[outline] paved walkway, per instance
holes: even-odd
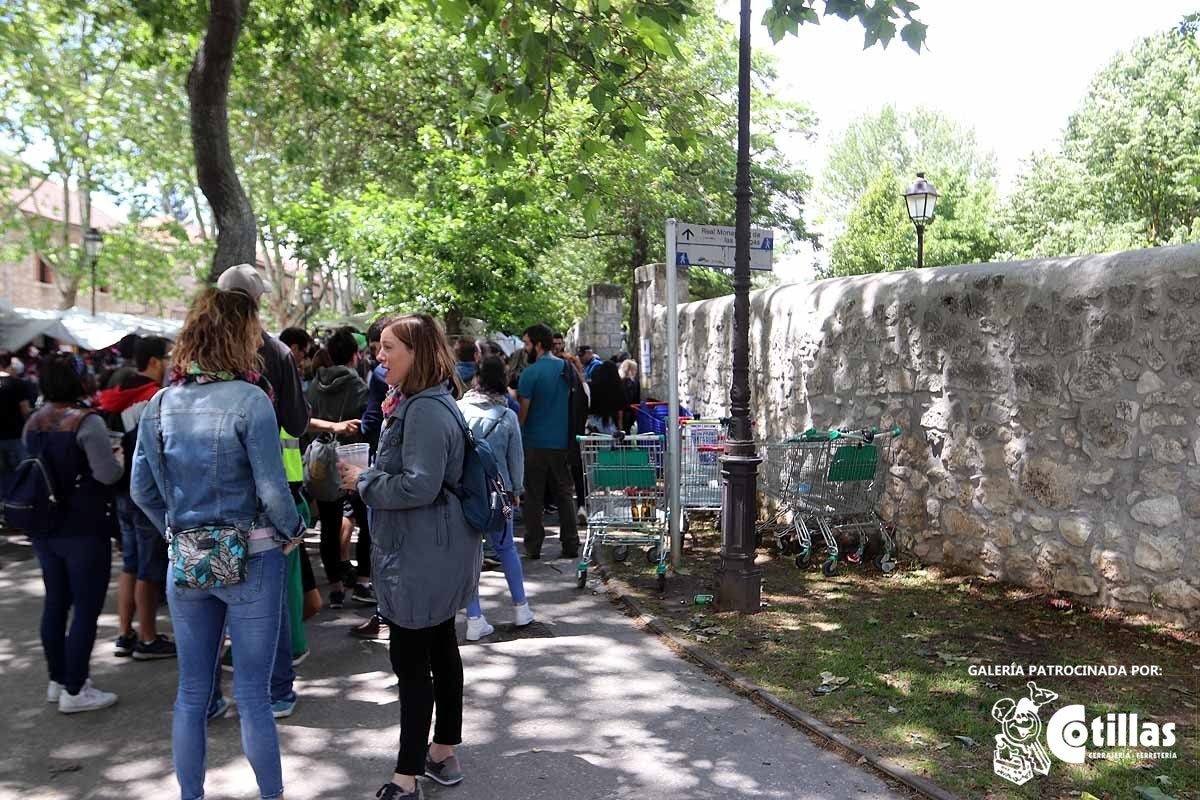
[[[525,562],[527,585],[538,622],[518,634],[513,629],[501,573],[484,573],[484,609],[499,631],[492,642],[466,644],[462,649],[467,684],[461,760],[468,779],[456,788],[425,784],[428,798],[508,800],[630,798],[745,798],[878,800],[903,797],[878,778],[816,747],[807,737],[720,686],[618,612],[603,594],[576,590],[570,561]],[[111,641],[116,630],[114,578],[91,669],[97,686],[121,694],[111,710],[66,717],[44,702],[45,672],[37,632],[42,589],[38,567],[29,547],[12,538],[0,538],[0,695],[5,711],[0,729],[0,796],[36,800],[179,797],[171,766],[170,719],[176,676],[175,661],[139,662],[112,657]],[[313,654],[299,669],[300,702],[293,717],[280,722],[288,800],[370,798],[391,773],[398,736],[398,700],[385,646],[349,639],[347,629],[367,612],[323,610],[308,626]],[[233,717],[210,725],[208,800],[257,797],[253,775],[241,752],[237,720]],[[557,542],[547,543],[546,555],[557,554]]]

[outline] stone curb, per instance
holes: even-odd
[[[617,578],[609,577],[605,568],[598,570],[603,578],[603,587],[611,598],[621,603],[648,629],[712,673],[716,674],[742,694],[780,714],[797,726],[860,757],[880,771],[914,791],[933,800],[957,800],[961,799],[895,763],[864,748],[811,715],[779,698],[671,632],[658,622],[657,618],[645,612],[631,596],[628,586]]]

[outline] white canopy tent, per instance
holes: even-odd
[[[181,321],[110,312],[97,312],[94,316],[88,312],[77,308],[61,311],[18,308],[1,308],[0,313],[0,347],[11,350],[19,349],[41,335],[87,350],[100,350],[114,345],[127,334],[154,335],[175,339],[182,327]]]

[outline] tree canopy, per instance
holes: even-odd
[[[865,116],[851,123],[841,140],[831,149],[824,177],[829,205],[845,226],[832,242],[829,274],[837,276],[906,269],[916,265],[916,235],[901,195],[921,170],[940,193],[935,221],[925,232],[925,265],[933,266],[991,260],[999,246],[994,221],[997,205],[994,158],[977,145],[973,131],[936,112],[920,109],[906,114],[886,105],[878,114]]]

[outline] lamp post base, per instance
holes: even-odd
[[[755,529],[757,505],[757,469],[762,459],[755,453],[753,443],[730,442],[733,453],[722,458],[723,496],[721,563],[717,572],[717,589],[716,606],[723,611],[738,611],[744,613],[757,613],[761,606],[761,584],[763,569],[755,564],[756,544]]]

